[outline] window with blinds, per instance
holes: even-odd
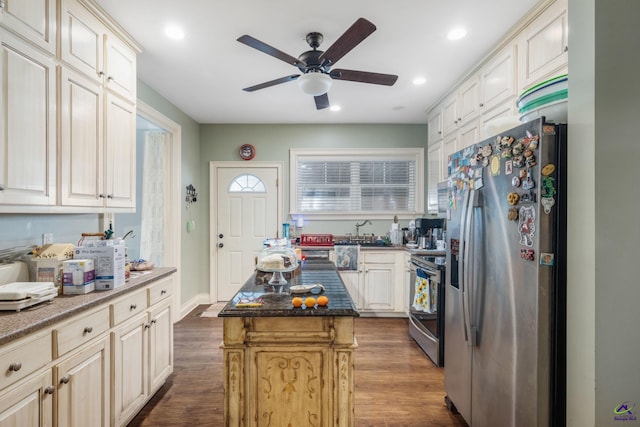
[[[422,163],[423,149],[399,149],[397,150],[371,150],[343,151],[340,155],[336,155],[336,149],[324,152],[316,150],[312,153],[304,153],[292,149],[292,168],[296,168],[291,181],[291,197],[292,205],[299,214],[365,213],[396,214],[408,213],[412,214],[421,210],[419,193],[423,187],[419,184],[422,174],[419,168]]]

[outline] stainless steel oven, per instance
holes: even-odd
[[[434,363],[437,366],[444,366],[444,298],[445,272],[444,257],[437,257],[418,255],[412,255],[410,261],[410,269],[411,279],[409,307],[409,333],[418,344]]]

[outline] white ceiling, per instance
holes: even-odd
[[[426,123],[426,110],[488,52],[516,22],[537,4],[540,0],[396,0],[327,0],[309,3],[291,0],[187,0],[180,2],[173,0],[95,0],[144,48],[138,59],[139,78],[199,123]],[[336,80],[328,94],[331,105],[340,104],[342,111],[316,110],[313,98],[302,93],[295,81],[248,93],[241,88],[297,73],[295,67],[236,41],[239,36],[248,34],[294,57],[310,49],[305,40],[306,33],[320,31],[325,37],[320,49],[325,50],[361,16],[376,24],[376,31],[342,58],[334,67],[399,75],[398,81],[391,87]],[[163,33],[166,24],[176,24],[184,27],[185,37],[182,41],[169,40]],[[460,26],[466,27],[468,35],[455,43],[446,39],[447,31]],[[412,80],[420,75],[427,78],[426,84],[414,87]]]

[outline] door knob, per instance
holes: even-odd
[[[219,248],[223,248],[224,244],[223,243],[219,243],[218,246]]]
[[[221,232],[218,236],[219,238],[223,238],[224,236]]]

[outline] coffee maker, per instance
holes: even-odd
[[[420,248],[427,249],[436,249],[436,241],[444,239],[445,219],[441,218],[430,219],[426,218],[417,218],[415,221],[415,227],[416,239]]]

